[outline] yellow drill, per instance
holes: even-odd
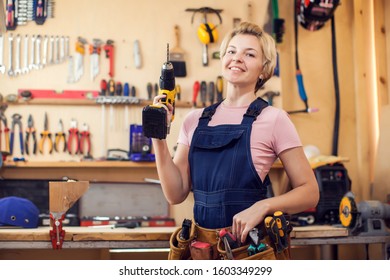
[[[159,95],[165,95],[166,97],[161,99],[161,103],[167,105],[168,103],[173,106],[173,114],[171,120],[167,120],[167,111],[160,105],[148,105],[143,108],[142,118],[143,128],[144,135],[149,138],[165,139],[169,132],[170,126],[170,122],[174,120],[175,107],[176,89],[175,82],[174,69],[172,64],[169,60],[169,43],[167,46],[167,61],[162,65],[161,74],[159,82]]]

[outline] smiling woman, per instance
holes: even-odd
[[[203,109],[192,110],[185,118],[179,136],[177,149],[172,159],[168,149],[166,139],[152,139],[155,150],[157,167],[164,195],[170,204],[177,204],[183,202],[192,190],[194,197],[194,218],[196,242],[190,244],[187,240],[185,247],[190,246],[192,258],[218,258],[216,233],[228,228],[231,233],[232,239],[237,240],[238,244],[248,244],[247,237],[254,229],[262,227],[264,219],[278,213],[294,214],[315,206],[319,198],[318,185],[311,168],[304,153],[300,139],[294,126],[285,111],[269,105],[266,101],[256,96],[256,92],[272,76],[276,63],[276,47],[273,38],[258,26],[252,23],[243,22],[226,36],[222,44],[221,51],[222,74],[226,84],[226,99]],[[270,197],[267,192],[271,186],[268,173],[273,163],[279,156],[292,185],[292,190],[276,197]],[[171,239],[172,251],[170,258],[182,258],[180,250],[176,250],[177,241],[174,233]],[[159,104],[163,94],[154,98],[154,104]],[[167,107],[168,116],[172,116],[172,109]],[[260,255],[258,259],[272,257],[268,253],[266,257]]]

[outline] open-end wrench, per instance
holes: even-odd
[[[56,64],[60,63],[60,41],[59,36],[56,36],[55,39],[56,50],[54,59],[54,63]]]
[[[31,40],[31,51],[30,60],[29,69],[31,70],[36,69],[35,58],[35,44],[36,36],[34,35],[32,35]]]
[[[54,47],[55,49],[54,40],[54,36],[50,36],[50,48],[49,57],[48,64],[53,64],[54,62]]]
[[[3,74],[5,73],[5,65],[3,63],[3,56],[4,42],[4,38],[2,34],[0,34],[0,73]]]
[[[70,42],[69,37],[70,36],[65,37],[65,59],[68,59],[70,57],[69,46]]]
[[[12,33],[10,33],[8,38],[9,40],[9,66],[8,75],[10,76],[14,76],[13,63],[13,41],[14,39]]]
[[[29,72],[28,61],[28,52],[29,36],[26,34],[24,37],[24,46],[23,53],[23,63],[22,74],[27,74]]]
[[[46,35],[44,36],[43,47],[43,55],[42,62],[43,66],[46,66],[47,62],[47,58],[48,44],[49,37]]]
[[[64,61],[65,57],[65,40],[64,36],[61,36],[60,39],[60,50],[59,61],[62,62]]]
[[[41,63],[41,35],[38,35],[36,38],[36,51],[35,49],[36,53],[35,52],[36,56],[36,65],[37,69],[42,69],[43,67],[43,65]]]
[[[22,73],[20,65],[21,47],[21,38],[20,34],[17,34],[16,39],[16,47],[15,56],[16,54],[15,61],[15,67],[14,74],[16,75],[20,75]]]

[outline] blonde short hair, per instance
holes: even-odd
[[[230,41],[233,37],[239,34],[245,34],[252,35],[258,38],[262,51],[262,55],[265,60],[263,63],[263,73],[262,71],[263,78],[258,81],[255,88],[255,93],[260,89],[262,85],[272,77],[274,73],[274,69],[276,66],[277,57],[276,46],[274,38],[270,35],[268,33],[264,32],[262,28],[255,24],[247,22],[242,22],[239,26],[234,29],[224,37],[220,47],[220,57],[222,58],[226,53],[227,48]]]

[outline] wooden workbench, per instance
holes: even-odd
[[[64,242],[62,247],[64,250],[71,249],[127,249],[160,248],[169,248],[169,238],[176,227],[143,227],[131,229],[121,228],[93,227],[63,227],[66,233]],[[328,249],[343,244],[382,244],[382,258],[387,258],[386,249],[390,242],[390,236],[348,236],[348,229],[340,227],[323,225],[314,225],[316,226],[295,227],[291,233],[291,242],[292,246],[304,246],[319,245],[323,251],[320,258],[327,259],[334,257]],[[40,227],[36,229],[0,228],[0,258],[2,250],[13,249],[11,250],[48,249],[51,251],[52,247],[49,234],[50,227]]]

